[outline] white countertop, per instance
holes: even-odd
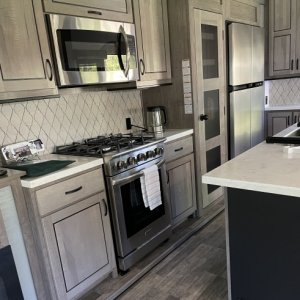
[[[30,188],[34,188],[66,177],[101,165],[103,164],[103,159],[101,158],[88,157],[76,156],[64,155],[51,154],[47,155],[41,156],[41,160],[75,160],[75,162],[57,171],[48,174],[43,176],[27,178],[21,179],[21,183],[23,187]]]
[[[300,110],[300,105],[290,105],[286,106],[287,105],[283,106],[267,106],[265,107],[265,111],[279,111],[296,110]]]
[[[186,136],[194,134],[193,133],[193,129],[168,129],[164,131],[164,137],[166,137],[166,139],[165,143],[168,143],[175,140],[182,138]]]
[[[283,151],[284,145],[282,144],[267,144],[264,142],[240,155],[228,162],[206,174],[202,178],[203,183],[248,190],[285,195],[300,197],[300,153],[288,153]],[[296,126],[292,126],[284,131],[285,135],[289,131],[294,130]]]

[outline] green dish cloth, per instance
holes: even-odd
[[[48,160],[50,161],[37,162],[33,163],[29,163],[13,165],[5,166],[5,168],[15,169],[17,170],[26,171],[26,175],[21,177],[36,177],[48,174],[49,173],[59,170],[72,163],[76,161],[72,160]]]

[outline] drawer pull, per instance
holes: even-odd
[[[102,12],[98,11],[88,10],[88,14],[102,15]]]
[[[179,147],[181,148],[178,148],[174,150],[176,152],[184,150],[183,149],[183,147]]]
[[[82,186],[79,187],[75,189],[70,191],[66,191],[65,193],[66,195],[78,192],[79,191],[82,189]]]
[[[105,211],[104,216],[107,216],[108,212],[108,209],[107,204],[105,200],[106,199],[102,199],[103,203],[105,207]]]

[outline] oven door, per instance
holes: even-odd
[[[138,75],[135,40],[135,29],[133,24],[68,16],[49,14],[49,21],[52,33],[52,40],[54,48],[56,60],[56,67],[59,77],[59,86],[80,85],[85,85],[99,83],[112,83],[119,82],[134,81],[138,79]]]
[[[125,177],[122,173],[122,179],[113,178],[109,179],[111,191],[110,203],[112,211],[113,223],[114,231],[116,239],[117,252],[119,257],[124,257],[150,240],[171,225],[170,210],[169,201],[167,191],[166,170],[164,160],[158,164],[162,204],[152,210],[144,205],[141,188],[140,179],[143,175],[140,169],[136,174]],[[144,168],[148,167],[146,163],[143,167]]]

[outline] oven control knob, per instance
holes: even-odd
[[[141,153],[137,155],[137,160],[138,162],[145,161],[147,159],[145,154],[143,153]]]
[[[123,161],[118,161],[117,164],[117,169],[120,170],[127,167],[125,162]]]
[[[156,155],[162,155],[164,152],[164,148],[160,147],[159,148],[155,148],[154,151]]]
[[[137,164],[136,163],[136,158],[134,157],[129,157],[127,160],[127,164],[130,166]]]
[[[147,151],[146,153],[146,157],[149,158],[153,158],[155,155],[154,151]]]

